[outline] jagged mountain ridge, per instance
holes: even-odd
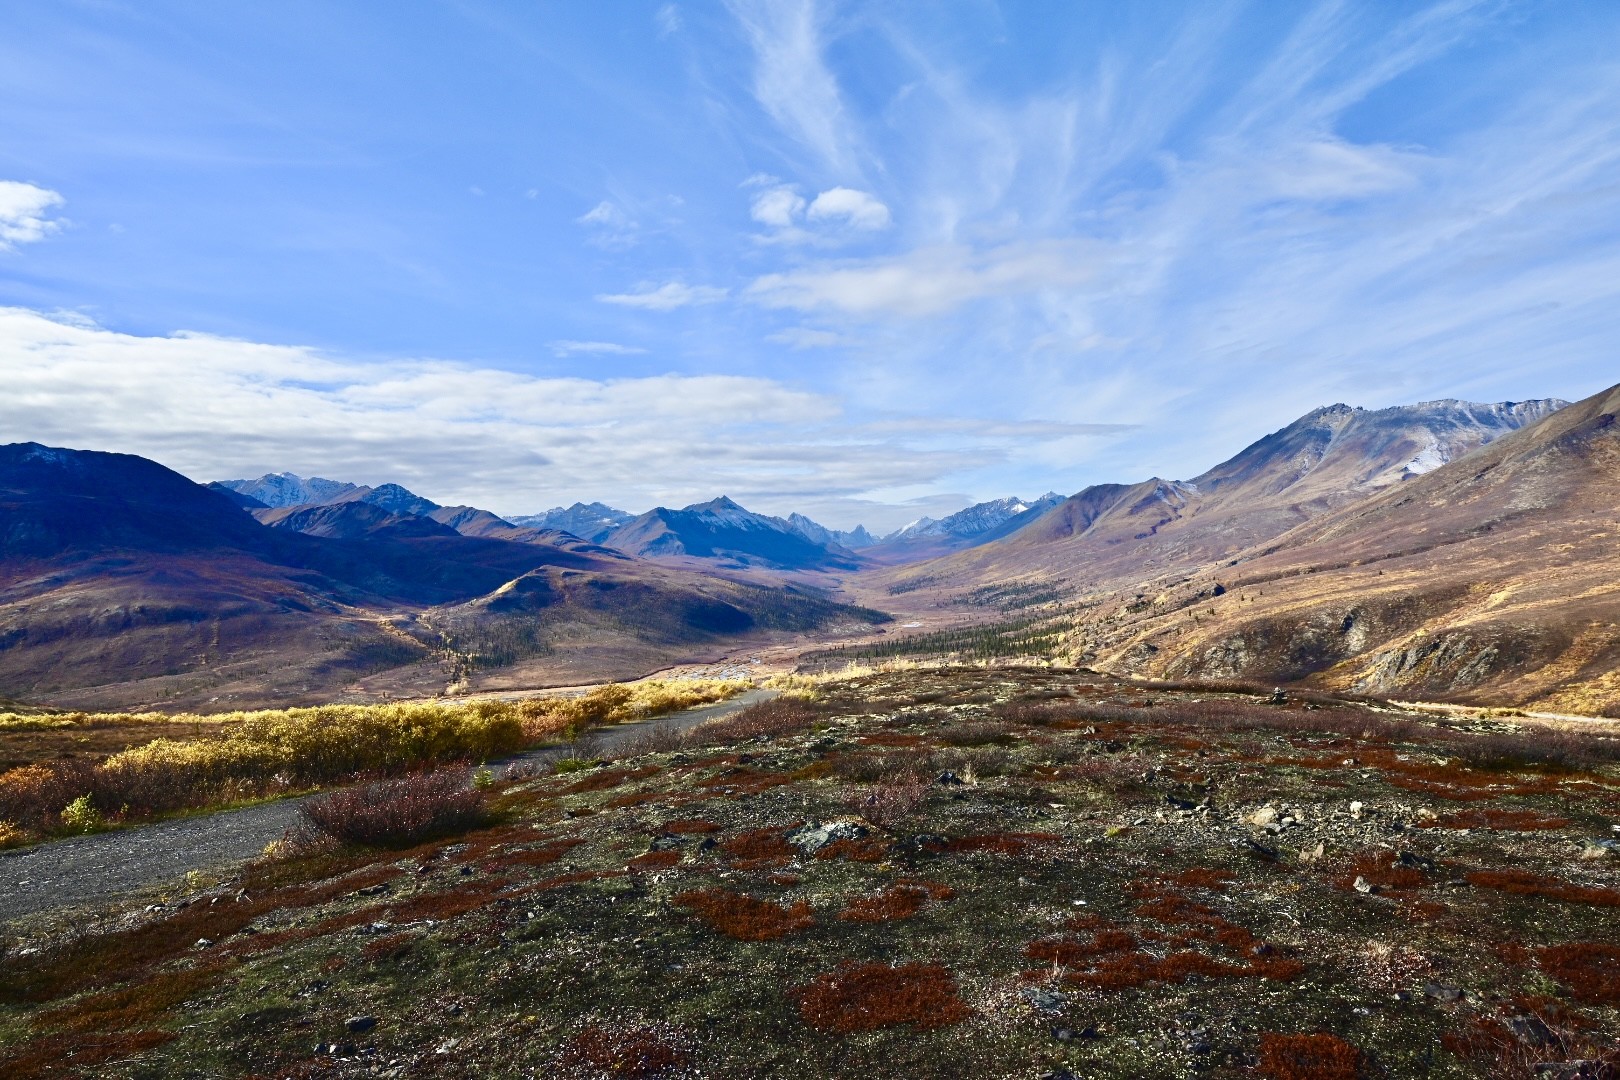
[[[672,558],[689,557],[719,560],[733,565],[791,570],[854,570],[861,564],[853,553],[840,546],[814,542],[787,520],[750,512],[726,496],[680,509],[656,508],[615,529],[603,542],[609,546],[645,558]]]
[[[1446,400],[1375,410],[1336,405],[1314,410],[1188,481],[1152,478],[1135,484],[1099,484],[1086,488],[1000,540],[970,550],[944,564],[907,571],[992,579],[1035,573],[1098,583],[1132,581],[1225,558],[1282,534],[1313,517],[1423,475],[1435,464],[1455,460],[1505,435],[1546,418],[1566,404],[1556,398],[1532,401],[1480,404]]]
[[[556,507],[539,514],[510,516],[506,519],[514,525],[546,529],[555,529],[570,533],[590,542],[600,543],[615,529],[634,519],[634,515],[599,502],[585,503],[577,502],[566,508]]]

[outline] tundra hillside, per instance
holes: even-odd
[[[1081,671],[1014,668],[900,670],[820,682],[810,697],[780,699],[610,761],[575,760],[498,781],[461,835],[344,843],[317,829],[232,878],[63,937],[14,934],[0,981],[0,1066],[8,1076],[356,1076],[759,1077],[764,1076],[1185,1077],[1351,1080],[1360,1077],[1606,1077],[1620,1067],[1620,833],[1620,731],[1602,725],[1577,734],[1498,716],[1435,721],[1370,701],[1307,693],[1278,700],[1240,685],[1140,686]]]

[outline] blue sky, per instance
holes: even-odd
[[[148,454],[202,480],[285,469],[362,482],[399,481],[431,497],[515,514],[585,498],[638,510],[729,494],[752,508],[884,529],[978,499],[1198,472],[1318,404],[1582,397],[1619,380],[1620,303],[1620,6],[1608,3],[637,3],[142,3],[9,4],[0,10],[0,396],[0,432],[12,439]]]

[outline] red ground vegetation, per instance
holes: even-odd
[[[633,871],[644,872],[671,868],[680,863],[682,856],[680,852],[675,850],[651,851],[631,859],[627,864],[627,868]]]
[[[952,1025],[968,1018],[972,1011],[959,999],[954,978],[944,967],[914,963],[896,967],[879,964],[849,964],[821,976],[794,991],[804,1021],[817,1030],[842,1034],[862,1032],[903,1024],[928,1029]]]
[[[786,834],[794,825],[745,831],[720,843],[719,848],[732,867],[748,870],[773,868],[785,865],[797,852],[785,839]]]
[[[588,1066],[614,1077],[622,1077],[628,1080],[652,1080],[676,1070],[687,1064],[689,1055],[671,1044],[650,1029],[637,1028],[616,1030],[594,1025],[582,1030],[567,1042],[560,1063],[566,1066]]]
[[[664,823],[659,831],[664,834],[677,835],[706,834],[720,831],[721,826],[713,822],[698,818],[678,819]]]
[[[37,1077],[62,1077],[115,1059],[130,1058],[176,1038],[174,1032],[149,1030],[106,1034],[80,1033],[43,1035],[15,1047],[0,1060],[0,1071],[10,1080],[32,1080]]]
[[[607,790],[627,782],[648,778],[662,771],[659,766],[647,766],[642,768],[632,769],[601,769],[562,789],[563,794],[575,794]]]
[[[1144,931],[1134,932],[1121,929],[1094,915],[1084,914],[1068,920],[1070,935],[1039,940],[1026,945],[1025,956],[1049,965],[1071,983],[1112,992],[1151,984],[1176,985],[1196,976],[1212,978],[1263,978],[1278,981],[1293,980],[1305,970],[1302,963],[1283,956],[1245,928],[1225,919],[1212,909],[1167,886],[1161,879],[1133,882],[1127,889],[1138,901],[1134,912],[1140,917],[1174,928],[1173,932]],[[1166,942],[1170,949],[1163,957],[1142,947],[1144,941]],[[1033,979],[1049,972],[1038,970],[1025,973]]]
[[[1258,1073],[1270,1080],[1355,1080],[1362,1075],[1363,1055],[1359,1049],[1332,1034],[1320,1033],[1305,1035],[1266,1034],[1262,1037],[1259,1049]]]
[[[572,849],[584,842],[577,839],[563,839],[544,844],[537,847],[501,852],[494,861],[498,865],[504,866],[527,865],[548,865],[555,862]]]
[[[1567,902],[1620,908],[1620,890],[1572,885],[1563,881],[1520,870],[1480,871],[1466,874],[1465,879],[1471,884],[1512,894],[1540,897]]]
[[[1526,810],[1483,809],[1464,811],[1446,815],[1433,822],[1418,822],[1414,827],[1464,829],[1480,828],[1501,831],[1536,831],[1561,829],[1571,824],[1570,819]]]
[[[853,862],[874,863],[882,861],[891,853],[892,846],[889,841],[878,838],[862,838],[838,840],[826,845],[816,852],[814,858],[821,860],[845,859]]]
[[[808,904],[802,901],[785,906],[716,888],[683,892],[674,898],[675,903],[696,913],[716,931],[738,940],[749,941],[773,940],[813,925],[814,919]]]
[[[1335,880],[1336,887],[1346,891],[1352,891],[1358,878],[1382,890],[1402,891],[1423,888],[1428,884],[1428,875],[1420,867],[1401,865],[1395,852],[1383,851],[1359,855]]]
[[[1536,958],[1543,971],[1567,987],[1575,1000],[1594,1005],[1620,1005],[1620,945],[1596,942],[1575,942],[1536,949]]]
[[[904,919],[916,914],[929,902],[948,899],[955,894],[950,887],[939,883],[907,880],[877,894],[856,899],[837,917],[842,921],[876,923]]]

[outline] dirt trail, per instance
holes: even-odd
[[[0,853],[0,925],[37,913],[96,905],[124,895],[155,891],[180,884],[191,871],[219,871],[253,858],[298,821],[302,797],[46,843],[31,848]],[[755,689],[725,701],[642,722],[629,723],[591,732],[583,744],[594,753],[613,751],[654,728],[684,730],[774,696],[775,692]],[[503,764],[551,759],[567,749],[549,746],[504,760]]]

